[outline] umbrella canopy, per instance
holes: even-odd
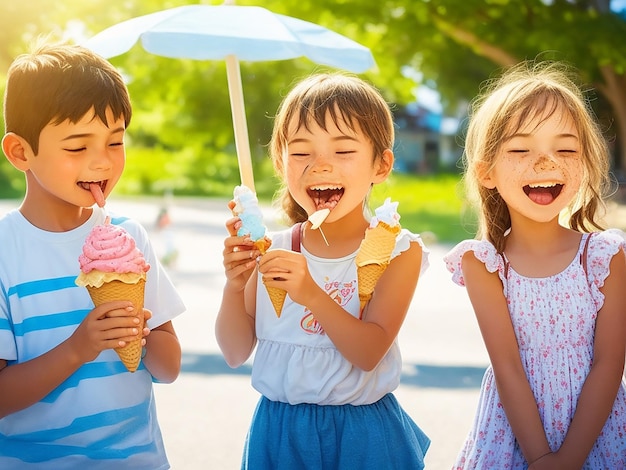
[[[189,5],[165,10],[131,19],[109,27],[86,41],[84,45],[107,59],[125,53],[139,41],[146,51],[160,56],[201,60],[225,60],[238,158],[242,183],[254,190],[254,185],[240,72],[239,61],[269,61],[306,57],[317,63],[357,73],[363,72],[374,66],[375,62],[369,49],[342,35],[316,24],[272,12],[262,7],[229,5]]]

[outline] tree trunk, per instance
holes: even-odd
[[[617,73],[611,65],[599,67],[605,82],[601,83],[596,83],[595,86],[611,105],[615,119],[616,133],[619,152],[616,156],[615,167],[616,172],[626,179],[626,75]],[[474,34],[459,27],[445,21],[442,17],[434,15],[433,18],[439,30],[457,42],[466,45],[475,53],[489,59],[500,66],[511,66],[520,60],[497,46],[484,41]]]

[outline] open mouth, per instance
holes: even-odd
[[[91,191],[91,185],[95,185],[99,186],[102,193],[104,193],[107,185],[108,180],[104,180],[102,181],[80,181],[76,184],[83,189],[89,191]]]
[[[107,184],[108,180],[104,180],[100,181],[80,181],[76,184],[83,189],[89,191],[97,204],[103,208],[106,202],[105,197],[105,191]]]
[[[310,187],[307,191],[314,203],[317,211],[319,210],[327,208],[332,210],[338,203],[344,193],[344,189],[342,186],[334,185],[319,185]]]
[[[523,190],[530,199],[537,204],[544,205],[550,204],[552,202],[559,196],[564,186],[563,184],[557,183],[550,182],[544,183],[530,184],[523,187]]]

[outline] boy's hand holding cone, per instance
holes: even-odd
[[[107,217],[104,225],[95,226],[83,245],[83,253],[78,257],[81,271],[76,280],[76,284],[87,288],[95,306],[115,300],[127,300],[132,302],[140,318],[139,332],[143,330],[145,322],[143,316],[144,294],[146,274],[150,267],[146,262],[142,254],[136,247],[135,241],[126,230],[119,226],[112,225]],[[137,340],[132,341],[125,346],[115,349],[124,364],[130,372],[136,371],[140,363],[142,347],[142,339],[140,334]]]

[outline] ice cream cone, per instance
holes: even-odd
[[[241,226],[237,232],[238,237],[248,235],[254,243],[255,248],[259,250],[263,256],[270,247],[272,243],[271,239],[266,236],[266,228],[263,223],[263,214],[259,207],[257,198],[253,191],[245,186],[238,186],[234,188],[233,197],[235,204],[232,210],[233,214],[241,219]],[[279,288],[266,286],[269,296],[278,317],[280,318],[282,309],[286,295],[286,291]]]
[[[280,318],[285,299],[287,294],[286,290],[280,288],[272,287],[268,287],[266,286],[270,299],[274,307],[277,317]]]
[[[264,237],[254,242],[254,246],[261,252],[261,255],[265,254],[270,247],[271,245],[271,241],[268,237]]]
[[[361,244],[356,258],[358,282],[358,289],[361,311],[371,297],[376,284],[389,264],[392,252],[395,247],[397,235],[402,228],[398,225],[391,226],[384,222],[379,221],[377,225],[366,230],[365,237]]]
[[[386,269],[387,265],[369,264],[357,268],[358,286],[360,305],[361,310],[362,310],[371,297],[374,289],[378,280]]]
[[[267,291],[271,301],[274,307],[277,317],[280,318],[282,309],[286,296],[287,292],[283,289],[275,287],[266,287]],[[271,245],[271,240],[267,236],[254,242],[255,247],[261,252],[261,255],[265,254]]]
[[[135,284],[130,284],[122,282],[118,280],[113,280],[105,283],[99,287],[95,287],[87,285],[86,287],[96,307],[101,304],[112,301],[121,300],[126,300],[131,301],[138,312],[140,320],[138,339],[130,342],[123,347],[115,348],[115,350],[127,369],[131,372],[135,372],[139,366],[142,350],[142,337],[141,332],[144,327],[143,311],[145,284],[145,279],[141,279]]]
[[[392,252],[395,246],[396,237],[400,230],[399,226],[390,226],[383,222],[379,222],[377,226],[366,230],[365,237],[360,246],[356,261],[358,267],[371,263],[382,264],[388,263]]]

